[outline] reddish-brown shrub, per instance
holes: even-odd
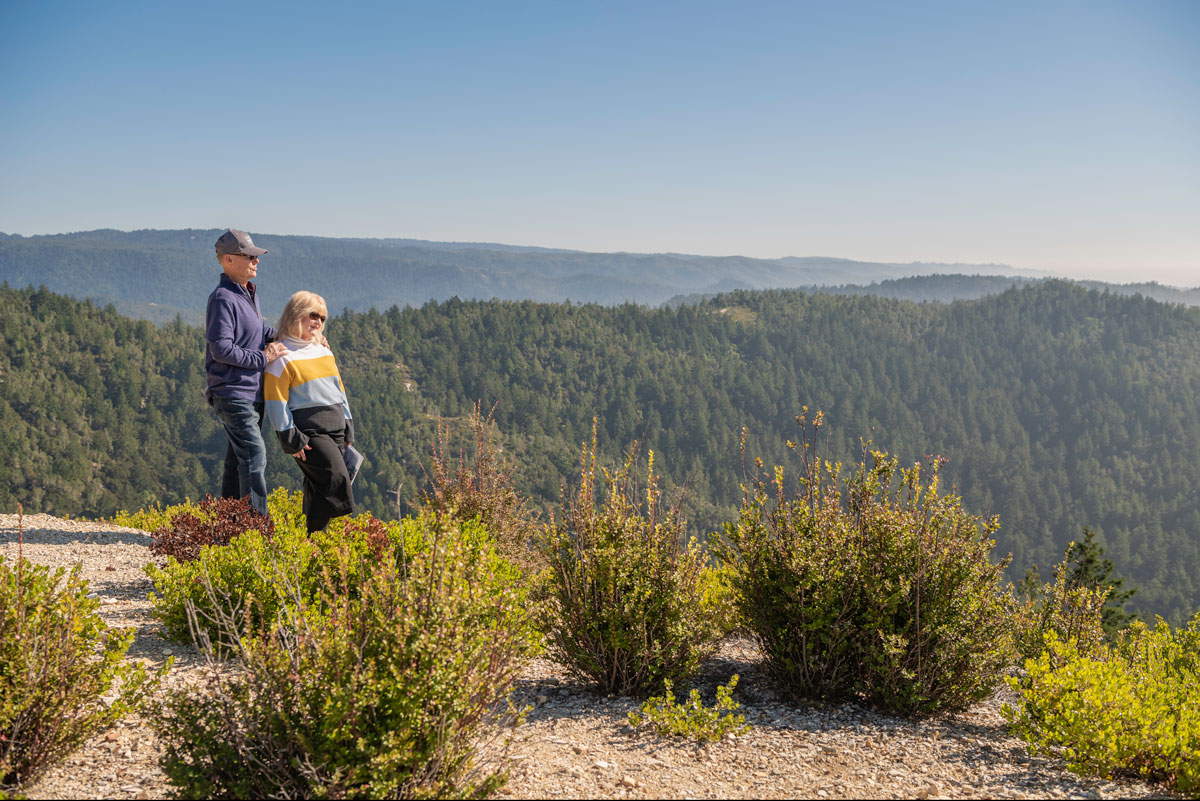
[[[208,495],[199,505],[200,514],[185,512],[175,515],[169,524],[154,531],[151,552],[160,556],[171,556],[181,562],[192,561],[199,558],[201,548],[208,545],[225,546],[235,537],[249,530],[257,530],[269,538],[275,533],[271,518],[260,515],[250,507],[247,498],[216,498]]]
[[[374,516],[368,515],[362,518],[348,520],[345,525],[344,536],[349,539],[356,532],[362,532],[365,536],[365,540],[369,551],[374,558],[378,559],[383,557],[392,544],[386,525]]]

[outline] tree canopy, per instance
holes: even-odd
[[[328,334],[343,373],[367,465],[354,488],[363,506],[383,516],[406,510],[422,486],[436,419],[462,419],[477,401],[492,408],[521,491],[538,504],[555,503],[596,418],[600,450],[615,460],[634,439],[653,451],[668,487],[686,489],[684,508],[698,533],[713,532],[735,517],[744,467],[738,439],[748,429],[748,459],[788,465],[787,442],[802,406],[823,410],[828,422],[817,445],[827,458],[847,460],[859,454],[864,439],[909,463],[936,454],[949,460],[941,472],[972,511],[1000,515],[999,551],[1014,553],[1012,572],[1055,563],[1084,525],[1092,530],[1122,574],[1140,588],[1129,608],[1180,620],[1200,605],[1200,413],[1200,310],[1049,281],[976,300],[943,304],[779,290],[735,292],[670,308],[519,301],[444,301],[413,308],[347,313],[330,321]],[[177,321],[161,328],[46,291],[3,287],[0,314],[5,346],[0,356],[0,438],[11,478],[0,487],[0,508],[25,506],[54,514],[94,515],[202,495],[215,489],[224,442],[203,401],[202,331]],[[270,448],[269,483],[296,488],[299,473],[277,449]]]

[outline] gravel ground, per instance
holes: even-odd
[[[751,641],[731,638],[705,666],[697,683],[708,697],[735,672],[742,676],[735,694],[750,725],[748,734],[703,747],[679,738],[664,739],[627,726],[627,713],[636,707],[629,699],[603,697],[576,683],[552,661],[534,660],[519,679],[515,701],[534,706],[511,745],[510,782],[497,793],[500,798],[1147,798],[1177,798],[1160,787],[1132,779],[1099,780],[1071,775],[1062,760],[1028,756],[1021,742],[1008,734],[999,713],[999,695],[956,717],[915,723],[852,706],[812,707],[782,704],[761,676],[761,657]],[[24,516],[24,557],[56,568],[82,562],[84,576],[101,600],[100,612],[111,625],[135,627],[137,635],[128,657],[158,667],[172,654],[176,661],[163,686],[176,687],[199,677],[200,661],[192,649],[162,641],[146,596],[152,587],[142,568],[151,558],[145,531],[36,514]],[[159,798],[170,790],[156,763],[161,749],[150,727],[133,716],[91,739],[26,791],[31,798]],[[17,515],[0,515],[0,557],[17,557]]]

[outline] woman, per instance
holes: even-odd
[[[322,342],[321,331],[327,318],[325,299],[314,293],[300,290],[288,300],[276,330],[287,350],[281,357],[268,364],[264,374],[263,387],[268,416],[284,450],[296,458],[304,476],[303,507],[309,533],[324,529],[334,517],[354,513],[354,503],[350,478],[344,458],[346,447],[354,442],[354,428],[345,391],[332,352]]]

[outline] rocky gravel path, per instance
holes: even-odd
[[[735,695],[750,726],[748,734],[703,747],[679,738],[665,739],[627,726],[627,713],[636,707],[629,699],[602,697],[571,680],[557,665],[545,660],[532,661],[519,680],[515,701],[534,706],[511,746],[510,782],[497,794],[504,798],[1174,798],[1163,789],[1134,779],[1100,780],[1071,775],[1062,760],[1029,756],[1020,741],[1008,735],[998,712],[1001,700],[997,695],[960,716],[914,724],[853,706],[811,707],[782,704],[762,677],[760,656],[751,641],[731,638],[705,666],[698,683],[711,703],[715,687],[737,672],[741,677]],[[56,568],[82,562],[84,576],[101,600],[100,612],[111,625],[135,627],[137,635],[128,657],[158,667],[172,654],[176,661],[163,687],[179,686],[199,676],[200,662],[193,650],[163,641],[146,597],[152,586],[141,568],[151,559],[146,532],[104,524],[35,514],[24,516],[24,557]],[[156,763],[161,749],[146,722],[133,716],[94,738],[24,792],[32,798],[159,798],[170,789]],[[17,515],[0,515],[0,557],[17,557]]]

